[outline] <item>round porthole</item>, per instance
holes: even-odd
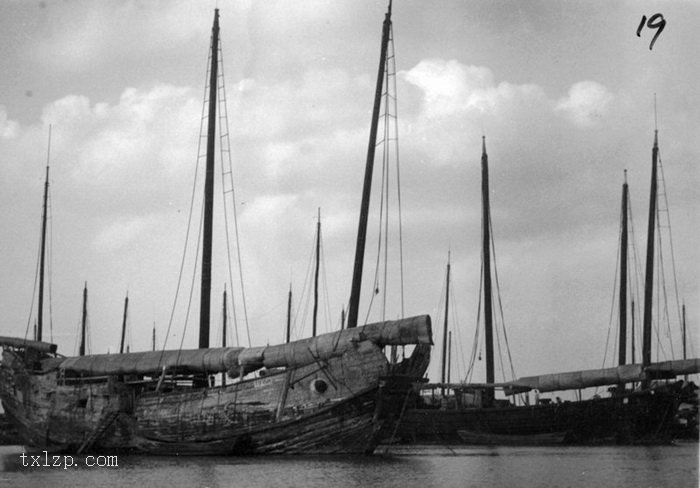
[[[322,379],[314,379],[311,383],[311,390],[317,393],[322,394],[326,392],[328,388],[328,386],[327,382]]]

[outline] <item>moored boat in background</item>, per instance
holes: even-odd
[[[540,375],[496,383],[493,374],[494,357],[491,328],[490,225],[488,178],[488,159],[484,142],[482,153],[483,237],[483,265],[486,372],[486,383],[444,383],[440,383],[417,385],[418,393],[402,418],[391,442],[424,444],[536,444],[543,439],[575,444],[626,443],[669,443],[678,432],[678,409],[681,402],[697,396],[695,384],[675,380],[679,376],[700,373],[700,358],[651,363],[651,304],[653,280],[653,252],[657,190],[658,137],[655,133],[652,155],[652,185],[648,237],[643,356],[642,364],[625,364],[625,355],[621,353],[619,367]],[[568,401],[540,399],[539,393],[584,389],[609,385],[610,396]],[[520,393],[535,392],[534,404],[530,405],[528,396],[524,404],[518,405],[507,399],[496,399],[495,392],[498,388],[508,396]],[[626,252],[627,182],[623,188],[623,252]],[[625,351],[625,319],[620,320],[620,350]],[[628,313],[621,298],[621,317]],[[620,297],[627,296],[622,279]],[[621,266],[627,266],[624,256]]]

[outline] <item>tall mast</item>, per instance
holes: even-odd
[[[223,308],[222,312],[223,316],[222,337],[222,347],[224,348],[228,345],[226,344],[227,324],[227,292],[225,287],[223,294]]]
[[[631,301],[630,313],[631,311],[631,364],[635,364],[635,355],[636,351],[635,342],[635,303],[633,298]]]
[[[318,210],[318,215],[316,239],[315,269],[314,290],[314,303],[313,312],[312,335],[314,338],[317,333],[317,322],[318,300],[318,285],[319,279],[320,257],[320,244],[321,226],[320,207]]]
[[[485,145],[485,136],[482,136],[482,210],[483,244],[482,248],[483,260],[484,302],[485,336],[486,362],[486,382],[490,384],[494,383],[493,321],[492,316],[492,300],[490,254],[490,246],[491,242],[490,231],[490,214],[489,193],[488,170],[488,158]],[[487,389],[485,397],[485,406],[490,406],[493,402],[493,389]]]
[[[39,281],[38,314],[35,337],[37,341],[42,341],[43,321],[44,282],[45,268],[46,229],[47,225],[47,206],[49,186],[49,168],[50,154],[51,132],[51,125],[49,125],[49,133],[47,154],[46,175],[44,188],[42,220],[41,243]]]
[[[642,364],[647,367],[651,362],[651,334],[653,287],[654,259],[654,246],[656,218],[657,188],[658,135],[658,130],[655,130],[652,152],[652,167],[647,240],[645,284],[643,326],[642,349]]]
[[[620,278],[619,301],[619,365],[626,365],[627,335],[627,264],[628,242],[628,192],[627,173],[625,169],[625,179],[622,190],[621,226],[620,261]]]
[[[154,321],[152,332],[152,351],[155,351],[156,347],[156,328],[155,323]]]
[[[683,356],[683,360],[687,359],[687,347],[686,324],[686,308],[683,302],[682,309],[682,338]],[[688,380],[688,375],[685,375],[684,378],[687,383]]]
[[[212,30],[210,76],[209,85],[208,125],[206,153],[206,168],[204,200],[203,244],[202,259],[199,348],[209,348],[209,340],[211,285],[212,251],[213,205],[214,167],[216,121],[216,105],[218,81],[217,75],[218,63],[219,17],[219,12],[216,8]]]
[[[292,285],[290,282],[290,287],[288,295],[287,318],[286,341],[286,343],[289,343],[291,339],[291,321],[292,299]]]
[[[128,304],[129,300],[128,297],[128,293],[125,299],[123,318],[121,338],[120,347],[120,354],[124,352],[125,342],[125,335],[127,319]]]
[[[441,372],[441,383],[445,384],[447,376],[447,366],[448,344],[448,326],[449,304],[450,276],[450,254],[448,250],[448,260],[446,272],[446,282],[445,305],[445,311],[443,335],[442,365]],[[445,391],[443,386],[443,395]]]
[[[88,294],[86,281],[85,284],[83,294],[82,324],[81,329],[81,342],[79,348],[79,356],[84,356],[86,351],[86,332],[87,310],[87,298]]]
[[[369,207],[377,132],[383,85],[387,49],[391,27],[391,1],[390,1],[383,25],[381,48],[374,103],[369,140],[363,188],[360,217],[359,221],[351,293],[347,321],[347,328],[353,328],[357,326],[365,246],[366,242],[367,222]]]
[[[225,348],[227,347],[226,341],[227,331],[227,292],[225,287],[223,294],[223,316],[222,339],[222,347]],[[222,372],[222,386],[226,386],[226,372]]]
[[[451,366],[452,346],[451,348],[452,340],[452,331],[448,331],[448,345],[447,366],[447,383],[449,384],[451,381]]]
[[[686,324],[686,307],[684,303],[682,306],[682,336],[683,356],[683,360],[687,359],[687,347]]]

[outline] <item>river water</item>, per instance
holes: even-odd
[[[67,459],[41,455],[33,460],[29,455],[22,459],[22,446],[0,446],[0,487],[34,488],[93,487],[166,487],[170,488],[287,487],[312,488],[354,487],[367,488],[377,486],[394,488],[507,487],[527,488],[532,487],[552,488],[577,487],[657,488],[661,487],[698,488],[698,443],[667,446],[643,447],[478,447],[407,449],[393,449],[386,453],[363,457],[158,457],[121,455],[112,459],[81,456]],[[101,467],[87,464],[112,464]]]

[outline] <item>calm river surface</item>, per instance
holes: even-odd
[[[512,447],[396,450],[369,457],[252,457],[242,458],[220,457],[174,458],[119,455],[117,467],[89,467],[85,464],[107,463],[105,459],[77,456],[72,459],[75,465],[64,470],[64,459],[60,457],[61,467],[46,467],[46,457],[33,461],[42,467],[32,466],[32,457],[20,458],[23,451],[21,446],[0,446],[0,487],[37,488],[92,487],[166,487],[170,488],[279,487],[319,488],[348,487],[368,488],[375,486],[404,488],[411,487],[431,488],[468,487],[578,487],[655,488],[659,487],[698,488],[698,443],[657,447]],[[48,465],[56,462],[50,456]]]

